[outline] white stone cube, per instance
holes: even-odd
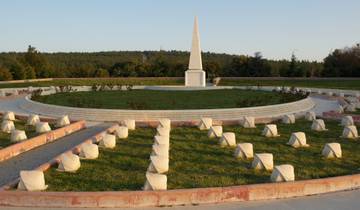
[[[295,175],[294,168],[292,165],[288,164],[283,164],[285,165],[281,165],[275,166],[273,172],[272,172],[270,180],[273,182],[284,182],[295,181]]]
[[[40,117],[38,115],[32,114],[28,116],[27,123],[25,124],[29,125],[34,126],[36,125],[36,123],[40,122]]]
[[[98,158],[99,154],[99,152],[98,145],[91,143],[83,143],[80,148],[80,152],[79,156],[84,159],[94,159]]]
[[[347,126],[354,125],[354,122],[352,116],[344,116],[341,121],[341,125],[343,126]]]
[[[60,157],[60,162],[58,166],[58,171],[67,172],[75,172],[79,169],[81,165],[79,156],[68,152],[69,153],[62,154]]]
[[[284,115],[282,118],[282,122],[285,124],[294,124],[295,122],[295,115],[291,114],[287,114],[289,115]]]
[[[159,119],[159,123],[158,128],[167,128],[165,129],[171,130],[171,120],[166,118],[162,118],[164,119]]]
[[[146,182],[145,182],[143,190],[146,191],[164,190],[168,189],[167,188],[167,176],[163,174],[153,173],[151,173],[147,172],[146,175]]]
[[[39,191],[47,189],[48,186],[46,185],[45,184],[44,172],[35,170],[31,171],[26,171],[22,170],[24,171],[20,171],[20,181],[17,188],[18,190],[35,191]]]
[[[100,139],[99,146],[105,148],[109,148],[111,149],[115,147],[116,145],[116,136],[111,134],[105,134],[101,140]]]
[[[57,119],[56,123],[56,127],[63,127],[70,124],[70,121],[68,116],[66,115],[63,116]]]
[[[238,143],[234,155],[237,158],[244,159],[244,160],[253,158],[253,145],[250,143]]]
[[[341,137],[344,138],[353,139],[358,138],[358,132],[356,126],[352,125],[348,125],[350,126],[346,126],[344,129]]]
[[[36,132],[39,133],[45,133],[51,131],[51,128],[47,122],[39,122],[35,124],[36,128]]]
[[[219,141],[220,146],[225,147],[227,146],[234,147],[236,146],[236,142],[235,133],[231,132],[226,132],[222,134],[222,136]]]
[[[318,120],[314,120],[311,126],[311,129],[317,131],[327,131],[324,120],[320,119],[316,119]]]
[[[221,137],[223,133],[223,129],[222,126],[211,126],[208,132],[208,137],[211,138],[217,138]]]
[[[135,130],[136,128],[136,121],[131,119],[127,119],[123,121],[123,125],[127,127],[129,131],[130,130]]]
[[[273,170],[273,155],[270,153],[257,153],[259,154],[255,154],[254,159],[252,163],[252,168],[253,168],[257,170],[265,170],[269,171]]]
[[[15,121],[15,116],[14,112],[8,112],[10,111],[4,113],[2,118],[4,122],[6,120],[9,121]]]
[[[147,172],[162,174],[168,172],[169,168],[169,157],[163,156],[159,156],[155,155],[157,156],[150,156],[150,161],[151,161],[149,166],[147,170]]]
[[[27,136],[24,130],[12,130],[11,133],[11,142],[18,142],[23,141],[27,139]]]
[[[1,124],[1,131],[7,133],[11,133],[12,130],[15,130],[15,126],[13,121],[4,120]]]
[[[116,128],[115,131],[116,136],[120,139],[124,139],[128,138],[128,128],[125,126],[120,126]]]
[[[313,121],[316,120],[316,116],[315,112],[311,111],[309,113],[308,111],[305,115],[305,120],[309,121]]]
[[[246,116],[242,118],[239,122],[242,127],[247,128],[253,128],[257,127],[255,125],[255,118],[253,117]]]
[[[309,146],[306,142],[306,136],[304,132],[296,132],[292,133],[288,143],[286,144],[290,145],[295,148],[304,147],[309,147]]]
[[[199,129],[202,130],[209,130],[212,125],[213,121],[212,118],[201,118],[200,122],[198,126]]]
[[[263,132],[262,130],[262,135],[266,137],[276,137],[281,136],[278,133],[277,127],[276,124],[268,124],[266,125],[265,126]]]
[[[326,158],[330,159],[335,158],[340,158],[342,157],[342,153],[341,146],[339,143],[326,143],[322,151],[322,155]]]

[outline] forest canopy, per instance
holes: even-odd
[[[29,46],[27,52],[16,52],[0,53],[0,80],[12,80],[41,78],[86,77],[183,77],[188,64],[189,52],[179,51],[120,51],[98,52],[40,53],[34,46]],[[322,62],[298,60],[295,54],[291,54],[290,60],[272,60],[264,58],[259,51],[252,56],[223,54],[207,52],[203,52],[203,65],[208,77],[212,78],[217,76],[228,77],[329,77],[360,77],[360,44],[351,47],[347,47],[343,49],[337,49],[330,53]]]

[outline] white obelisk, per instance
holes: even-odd
[[[194,87],[205,87],[206,85],[206,74],[202,67],[201,49],[200,44],[200,37],[198,27],[198,21],[197,17],[195,17],[192,41],[192,45],[191,49],[190,58],[188,69],[185,73],[185,86]]]

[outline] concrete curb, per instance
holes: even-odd
[[[0,162],[9,159],[22,153],[37,147],[56,140],[60,138],[82,129],[85,128],[85,121],[79,121],[69,125],[40,135],[29,139],[9,146],[0,150]]]
[[[118,207],[144,207],[157,206],[155,207],[182,205],[191,205],[246,201],[252,201],[287,198],[312,195],[340,191],[355,189],[360,188],[360,175],[353,175],[301,181],[282,183],[259,184],[228,187],[204,188],[174,190],[162,191],[145,191],[111,192],[35,192],[13,191],[0,191],[0,206],[6,206],[44,207]]]

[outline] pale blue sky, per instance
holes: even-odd
[[[166,50],[189,50],[191,43],[191,38],[193,19],[196,14],[199,18],[202,51],[237,54],[252,54],[257,51],[261,51],[264,57],[278,59],[289,58],[293,50],[300,59],[321,60],[333,49],[351,45],[360,42],[360,0],[223,0],[73,0],[0,0],[0,51],[25,51],[29,44],[33,45],[41,51],[51,52],[66,51],[153,50],[157,50],[161,47]]]

